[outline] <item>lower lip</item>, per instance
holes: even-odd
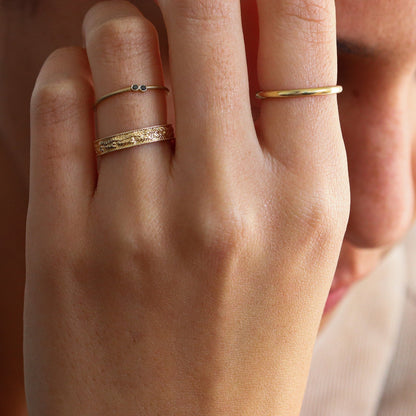
[[[342,287],[330,292],[328,296],[324,310],[324,314],[329,312],[330,311],[340,302],[347,292],[348,291],[348,287]]]

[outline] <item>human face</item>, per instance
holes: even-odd
[[[403,238],[415,219],[415,174],[416,126],[415,122],[416,86],[415,72],[416,68],[416,3],[411,0],[342,0],[336,1],[339,69],[339,83],[344,86],[344,93],[338,97],[341,124],[348,160],[351,191],[351,207],[350,216],[333,284],[333,289],[327,304],[327,312],[341,299],[340,292],[344,292],[355,282],[365,277],[373,270],[388,251]],[[331,296],[334,301],[331,305]]]
[[[353,283],[365,277],[375,269],[387,252],[405,236],[415,219],[416,153],[416,80],[415,76],[416,64],[416,3],[411,0],[336,0],[337,22],[339,82],[344,86],[344,93],[338,97],[341,124],[348,160],[351,191],[351,208],[349,221],[326,310],[328,314],[345,294]]]
[[[330,294],[325,309],[324,322],[352,285],[372,272],[389,250],[403,238],[415,219],[416,116],[414,118],[416,102],[416,3],[412,0],[336,0],[339,71],[339,84],[343,85],[345,91],[338,96],[340,118],[348,160],[351,191],[351,212]],[[255,18],[255,1],[247,0],[242,2],[252,93],[261,88],[256,83],[255,57],[256,53]],[[259,103],[253,100],[252,104],[255,117],[259,110]]]

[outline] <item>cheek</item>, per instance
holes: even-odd
[[[393,244],[404,236],[414,217],[414,179],[412,165],[415,145],[412,139],[412,130],[409,125],[406,101],[397,91],[390,97],[386,97],[386,90],[380,89],[384,96],[374,97],[369,101],[355,97],[348,103],[340,104],[340,113],[348,159],[351,189],[351,212],[346,237],[350,242],[359,247],[374,248]],[[354,100],[356,105],[351,105]]]
[[[411,223],[414,215],[414,188],[409,161],[402,155],[397,154],[388,160],[381,155],[367,154],[363,153],[361,157],[351,157],[350,173],[351,191],[351,212],[346,237],[354,244],[360,247],[375,248],[390,245],[397,241],[405,234]]]

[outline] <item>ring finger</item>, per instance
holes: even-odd
[[[163,75],[160,57],[157,33],[152,24],[146,20],[137,8],[127,1],[105,1],[95,4],[85,15],[83,23],[83,34],[95,88],[96,100],[109,93],[135,84],[142,85],[163,85]],[[139,199],[154,201],[158,199],[157,194],[168,175],[172,150],[170,141],[163,141],[128,148],[103,155],[99,158],[97,193],[110,191],[115,201],[131,202],[137,206]],[[96,124],[97,139],[150,126],[166,124],[166,92],[162,90],[149,90],[144,93],[128,92],[114,95],[97,104]]]

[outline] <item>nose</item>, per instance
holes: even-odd
[[[409,81],[403,77],[394,82],[384,79],[362,79],[361,83],[350,86],[346,85],[344,96],[339,98],[340,119],[347,153],[350,179],[351,199],[350,217],[345,236],[350,243],[363,248],[376,248],[393,244],[404,235],[412,221],[414,209],[414,194],[412,172],[412,150],[413,128],[410,121],[409,112],[411,96],[409,92]]]

